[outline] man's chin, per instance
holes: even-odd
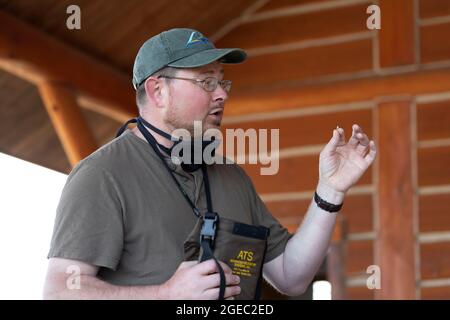
[[[214,122],[210,122],[205,125],[204,130],[204,131],[210,129],[216,129],[220,130],[221,124],[221,122],[220,121],[216,122],[218,121]]]

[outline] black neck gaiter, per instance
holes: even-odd
[[[120,136],[125,130],[130,123],[134,123],[139,122],[145,127],[150,130],[158,134],[164,138],[173,142],[172,147],[168,148],[160,144],[154,139],[159,148],[165,152],[169,157],[171,156],[174,148],[180,143],[184,144],[180,150],[180,152],[177,156],[183,157],[183,152],[186,148],[190,148],[190,158],[188,163],[181,162],[182,169],[188,172],[192,172],[198,170],[204,164],[204,160],[203,156],[205,150],[210,144],[215,142],[218,146],[218,143],[213,136],[208,140],[202,137],[201,144],[201,150],[195,148],[196,143],[200,143],[201,142],[194,139],[184,140],[181,138],[174,137],[171,135],[157,128],[145,120],[141,117],[137,117],[139,118],[132,119],[126,122],[119,130],[116,137]],[[211,152],[211,156],[214,157],[215,155],[215,147]],[[201,163],[195,163],[197,159],[201,159]],[[201,151],[201,155],[195,155],[200,152]]]

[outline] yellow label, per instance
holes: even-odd
[[[253,251],[240,250],[235,259],[230,259],[230,264],[232,267],[233,273],[242,276],[251,276],[253,272],[252,268],[256,266],[256,263],[252,262],[254,253]]]
[[[241,250],[238,255],[237,259],[249,261],[252,261],[253,259],[253,252],[251,251],[247,251]]]

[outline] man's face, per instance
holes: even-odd
[[[186,80],[172,79],[168,85],[170,90],[168,90],[169,98],[168,105],[164,117],[165,124],[174,129],[185,128],[193,134],[194,128],[194,121],[201,121],[203,132],[208,129],[212,128],[219,129],[222,120],[224,104],[228,96],[226,91],[219,85],[213,92],[209,92],[202,88],[201,83],[196,83]],[[208,77],[213,77],[219,80],[223,80],[223,70],[219,62],[214,62],[202,67],[190,69],[181,69],[176,73],[175,77],[189,78],[203,80]]]

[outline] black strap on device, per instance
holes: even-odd
[[[157,141],[149,131],[144,127],[146,127],[167,138],[170,139],[170,135],[168,135],[164,132],[153,126],[140,117],[128,120],[118,131],[116,137],[120,136],[126,129],[130,123],[136,123],[139,130],[153,150],[154,150],[161,160],[180,191],[192,209],[195,216],[203,219],[203,224],[201,229],[199,241],[203,251],[200,263],[213,258],[219,271],[220,279],[219,300],[223,300],[226,286],[224,271],[217,259],[215,258],[213,253],[214,243],[216,236],[219,217],[217,213],[213,212],[209,180],[206,167],[204,164],[201,166],[202,170],[206,196],[208,213],[207,211],[202,218],[200,211],[191,200],[174,175],[165,161],[164,157],[157,146]]]
[[[219,218],[218,214],[214,212],[207,212],[204,217],[203,223],[200,234],[200,244],[203,251],[201,258],[201,262],[211,259],[214,260],[219,271],[220,279],[219,300],[223,300],[226,286],[225,279],[225,275],[223,269],[218,261],[213,254],[214,242],[216,235],[217,226]]]
[[[200,244],[204,253],[202,254],[200,262],[210,259],[214,260],[219,271],[220,279],[219,300],[223,300],[226,286],[224,273],[223,269],[218,261],[215,257],[213,253],[214,243],[216,237],[217,231],[217,227],[219,223],[219,215],[213,211],[212,203],[211,198],[209,181],[206,166],[203,164],[202,169],[206,195],[208,212],[206,212],[203,218],[203,223],[200,234]]]

